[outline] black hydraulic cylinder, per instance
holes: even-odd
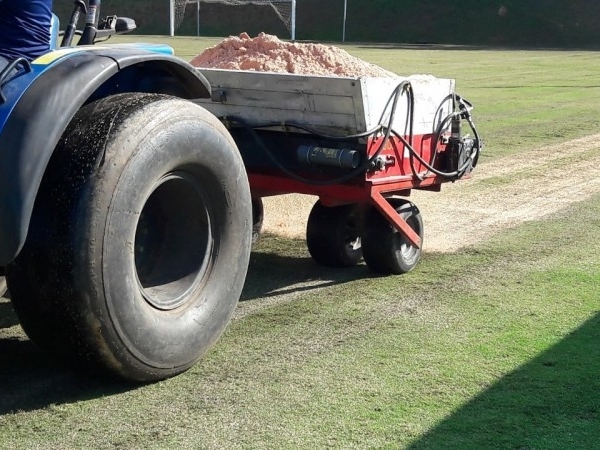
[[[336,167],[348,169],[356,169],[360,163],[360,155],[357,150],[349,149],[340,149],[330,148],[313,145],[303,145],[298,148],[297,153],[297,157],[299,162],[310,165],[320,165]]]

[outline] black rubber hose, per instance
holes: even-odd
[[[285,122],[281,123],[275,122],[265,123],[251,126],[242,118],[231,116],[221,118],[221,120],[236,123],[248,131],[254,140],[276,167],[288,176],[303,183],[315,185],[332,185],[346,182],[367,171],[379,156],[393,133],[409,150],[413,175],[422,181],[425,177],[417,173],[414,164],[414,158],[427,168],[427,171],[446,178],[455,179],[462,177],[468,168],[476,165],[481,148],[481,141],[477,130],[472,120],[470,112],[473,106],[469,101],[456,94],[452,94],[454,109],[458,103],[459,111],[454,111],[443,119],[438,126],[433,146],[433,156],[429,162],[425,161],[414,148],[414,94],[410,82],[404,80],[394,90],[388,99],[380,118],[380,124],[371,130],[357,134],[341,136],[334,136],[321,133],[299,124]],[[326,180],[316,180],[300,176],[290,170],[280,163],[257,133],[256,129],[272,126],[281,126],[300,129],[320,138],[343,141],[372,136],[385,129],[384,137],[376,152],[359,167],[340,177]],[[450,121],[457,117],[467,120],[475,138],[474,151],[466,162],[454,172],[443,172],[433,167],[436,156],[435,150]],[[392,128],[400,96],[405,92],[407,92],[409,129],[408,140]],[[387,127],[382,123],[391,102],[392,105]]]
[[[7,100],[5,95],[2,91],[2,87],[7,80],[17,72],[13,72],[17,70],[20,65],[26,73],[32,72],[31,66],[29,62],[26,58],[20,57],[11,61],[4,67],[0,73],[0,104],[4,104]]]
[[[303,177],[293,172],[287,168],[276,158],[265,144],[256,131],[256,128],[268,126],[277,126],[281,125],[293,127],[307,131],[307,128],[296,124],[280,123],[274,123],[250,126],[246,121],[241,118],[233,116],[222,117],[221,120],[237,123],[249,132],[253,139],[277,168],[291,178],[304,183],[314,185],[333,185],[346,182],[366,172],[382,151],[389,139],[393,131],[392,126],[395,116],[399,99],[402,93],[406,90],[409,101],[411,113],[409,122],[411,139],[412,141],[412,113],[414,102],[412,87],[408,81],[403,81],[393,91],[388,100],[380,118],[381,123],[391,102],[392,105],[387,128],[381,124],[368,132],[353,135],[341,136],[330,136],[319,133],[310,133],[316,136],[330,139],[347,140],[370,136],[375,134],[382,130],[385,130],[384,138],[375,153],[360,166],[344,175],[336,178],[325,180],[317,180]]]
[[[293,128],[301,130],[318,137],[330,140],[337,140],[341,141],[352,140],[369,136],[375,134],[383,129],[383,125],[379,125],[372,129],[361,133],[349,135],[335,136],[322,133],[305,126],[291,122],[270,122],[266,123],[252,125],[252,129],[257,129],[277,126],[281,126],[285,128]],[[238,122],[240,118],[227,116],[220,119],[225,121],[233,119]]]
[[[474,151],[467,160],[460,168],[453,172],[445,172],[437,170],[422,158],[418,153],[406,140],[403,136],[394,131],[393,134],[404,143],[414,157],[430,171],[435,174],[446,178],[454,179],[462,177],[468,168],[475,165],[477,161],[481,148],[479,135],[474,124],[469,116],[466,120],[474,134],[476,144],[474,148]],[[442,122],[447,121],[459,113],[454,113],[450,115]]]

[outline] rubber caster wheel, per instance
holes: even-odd
[[[306,239],[308,250],[314,261],[322,265],[330,267],[349,267],[358,264],[362,259],[361,233],[362,229],[362,215],[361,208],[355,204],[327,207],[318,200],[313,207],[309,215],[307,226]]]
[[[421,255],[421,248],[415,247],[399,232],[389,222],[375,207],[369,209],[366,215],[362,243],[364,260],[372,271],[383,274],[401,274],[411,271],[419,262]],[[416,205],[406,200],[391,199],[390,203],[398,213],[419,236],[422,241],[424,233],[422,217]]]

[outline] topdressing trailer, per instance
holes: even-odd
[[[413,189],[439,191],[442,183],[467,178],[476,164],[482,145],[471,118],[471,104],[455,93],[454,81],[430,76],[387,78],[347,78],[197,69],[173,55],[171,47],[150,45],[93,45],[96,39],[134,28],[132,20],[111,16],[99,21],[100,1],[78,2],[66,30],[62,46],[30,63],[19,58],[0,73],[0,266],[5,268],[10,296],[24,330],[39,347],[72,366],[87,371],[97,370],[132,381],[156,381],[182,372],[194,364],[216,342],[232,316],[245,281],[252,241],[260,234],[263,197],[291,193],[311,194],[318,198],[308,218],[306,239],[309,252],[318,264],[339,267],[355,265],[363,258],[373,272],[396,275],[413,269],[421,256],[423,224],[418,208],[406,199]],[[70,46],[79,14],[85,12],[86,22],[79,46]]]
[[[309,216],[306,237],[309,252],[315,261],[324,265],[338,267],[356,265],[362,258],[373,271],[386,274],[399,274],[411,270],[420,258],[423,234],[423,224],[418,208],[405,199],[413,189],[440,191],[441,183],[456,180],[468,175],[476,163],[480,145],[476,130],[471,119],[471,104],[454,93],[454,81],[421,75],[405,78],[342,78],[225,70],[200,69],[211,85],[211,98],[195,101],[220,118],[234,138],[244,160],[256,211],[262,211],[260,197],[289,193],[301,193],[319,196]],[[462,122],[469,124],[474,136],[462,136]],[[255,216],[255,223],[260,224],[260,218]]]

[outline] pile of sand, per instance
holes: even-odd
[[[192,60],[191,64],[197,67],[265,72],[288,73],[292,74],[355,77],[367,76],[374,77],[396,77],[393,73],[355,57],[343,50],[334,46],[308,43],[294,43],[282,41],[275,36],[262,33],[252,39],[247,33],[242,33],[238,37],[232,36],[222,41],[215,46],[207,49]]]

